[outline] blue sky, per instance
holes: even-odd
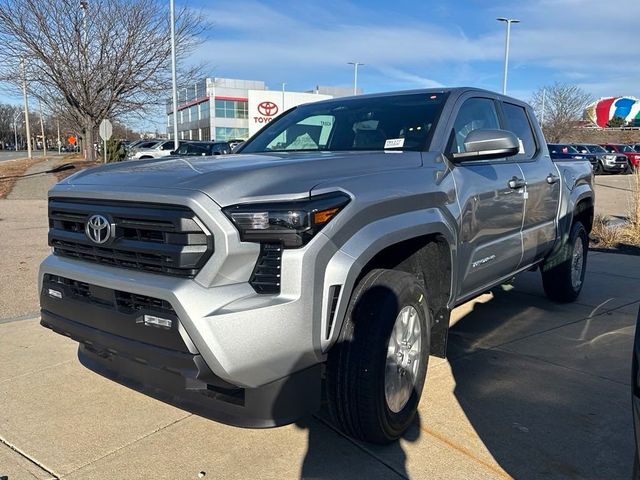
[[[513,26],[510,59],[509,94],[526,99],[540,86],[558,81],[577,83],[595,96],[622,95],[640,95],[640,43],[637,38],[640,21],[640,0],[595,1],[591,0],[463,1],[450,0],[426,1],[394,0],[345,1],[327,0],[269,1],[233,0],[192,2],[189,5],[202,9],[213,24],[206,42],[193,57],[208,62],[212,76],[262,79],[275,89],[287,81],[287,88],[303,90],[318,84],[352,86],[353,70],[346,62],[357,61],[367,64],[360,69],[359,86],[369,92],[437,86],[470,85],[496,90],[501,89],[504,48],[505,24],[495,20],[499,16],[518,18],[523,22]]]
[[[558,81],[578,84],[595,96],[640,95],[640,43],[637,39],[640,15],[640,0],[533,0],[521,1],[439,0],[349,1],[327,0],[263,1],[245,0],[177,0],[178,5],[183,4],[202,10],[211,24],[206,40],[188,61],[205,62],[210,76],[265,80],[271,89],[279,89],[282,81],[291,90],[308,90],[318,84],[352,86],[354,69],[346,62],[357,61],[367,64],[359,71],[359,85],[367,93],[427,87],[470,85],[495,90],[501,90],[504,47],[505,24],[495,21],[498,16],[517,18],[523,22],[513,26],[512,35],[508,94],[525,99],[540,86]],[[20,100],[5,96],[4,100]]]

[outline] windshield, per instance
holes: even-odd
[[[426,148],[433,127],[439,116],[448,93],[421,93],[342,100],[338,100],[303,105],[292,110],[272,122],[244,144],[238,152],[245,153],[307,151],[347,151],[370,150],[405,150],[420,151]]]
[[[624,153],[635,153],[635,150],[631,147],[627,145],[623,145],[619,147],[621,152]]]
[[[607,151],[602,147],[598,145],[588,145],[587,148],[591,153],[607,153]]]

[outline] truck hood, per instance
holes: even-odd
[[[417,152],[294,152],[271,154],[246,154],[204,157],[170,157],[159,159],[121,162],[79,172],[62,183],[75,186],[130,187],[133,191],[137,187],[165,189],[175,188],[202,191],[221,206],[225,206],[268,198],[273,199],[307,195],[315,185],[331,180],[399,169],[420,167],[422,163],[421,154]]]

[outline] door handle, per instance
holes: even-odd
[[[547,183],[550,184],[554,184],[559,181],[559,176],[550,173],[546,178]]]
[[[526,186],[526,183],[524,179],[514,176],[510,181],[509,179],[508,185],[510,189],[518,189],[522,188]]]

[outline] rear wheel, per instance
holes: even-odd
[[[580,221],[576,221],[572,226],[568,240],[558,253],[546,261],[541,270],[544,290],[547,296],[554,301],[566,303],[576,300],[581,291],[584,281],[586,270],[588,247],[588,238],[586,230]]]
[[[338,426],[348,435],[369,442],[383,444],[397,440],[413,422],[426,377],[430,347],[430,324],[428,315],[426,291],[413,275],[397,271],[380,269],[368,273],[355,289],[338,342],[330,352],[327,364],[327,392],[331,414]]]

